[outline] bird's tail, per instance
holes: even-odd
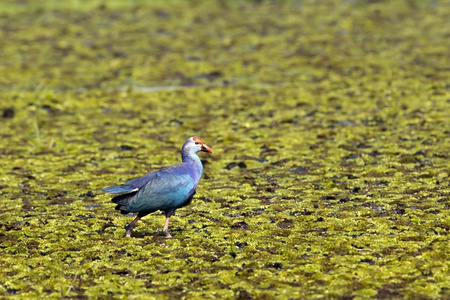
[[[132,197],[137,193],[135,191],[134,193],[128,194],[124,194],[116,196],[110,200],[112,201],[112,202],[117,204],[117,207],[116,205],[115,210],[120,210],[122,214],[126,214],[130,212],[127,210],[127,206]]]
[[[123,185],[114,186],[108,187],[103,189],[103,191],[108,193],[115,194],[115,196],[110,200],[118,205],[114,208],[117,210],[120,210],[122,214],[126,214],[130,212],[127,209],[128,204],[131,199],[138,191],[138,189],[132,186],[130,186],[125,184]]]
[[[123,194],[130,193],[136,191],[137,191],[137,189],[129,186],[123,185],[117,185],[119,186],[115,186],[107,187],[101,190],[107,193],[116,194]]]

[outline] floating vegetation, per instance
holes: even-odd
[[[125,1],[48,1],[44,3],[8,0],[2,3],[0,59],[0,158],[1,266],[0,296],[10,298],[122,298],[193,299],[229,298],[248,299],[356,299],[367,298],[450,299],[449,236],[450,63],[448,45],[450,5],[445,1]],[[165,215],[154,212],[139,223],[132,239],[124,238],[124,227],[131,217],[119,215],[100,189],[179,162],[180,142],[193,135],[201,136],[214,149],[214,155],[201,157],[205,173],[191,205],[178,210],[171,220],[172,240],[165,239],[159,227]]]

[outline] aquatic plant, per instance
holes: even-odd
[[[450,225],[449,208],[449,111],[448,2],[441,1],[236,1],[89,1],[4,2],[1,25],[0,66],[0,210],[2,215],[0,239],[1,259],[0,296],[15,298],[122,298],[193,299],[230,298],[248,299],[365,298],[445,299],[450,297],[448,243]],[[179,209],[171,221],[173,239],[166,240],[159,229],[164,215],[145,218],[136,228],[136,238],[123,238],[123,227],[130,219],[115,212],[109,196],[100,192],[101,188],[179,162],[179,142],[195,134],[214,146],[214,156],[203,157],[204,176],[191,206]]]

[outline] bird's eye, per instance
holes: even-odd
[[[196,141],[195,144],[197,145],[201,144],[200,143]]]

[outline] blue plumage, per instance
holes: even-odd
[[[139,213],[138,215],[131,223],[126,226],[126,236],[129,237],[134,226],[139,219],[150,213],[160,210],[164,211],[166,215],[166,220],[163,231],[169,239],[171,236],[168,231],[168,226],[169,220],[177,208],[183,207],[191,202],[198,183],[202,175],[203,167],[201,162],[197,155],[197,151],[212,152],[211,148],[204,143],[200,138],[194,137],[190,137],[184,144],[181,151],[182,160],[181,164],[150,173],[144,176],[129,181],[121,185],[104,188],[103,191],[116,195],[111,201],[117,204],[116,209],[125,214],[131,212]]]
[[[131,187],[133,186],[120,185],[119,186],[115,186],[109,187],[102,189],[105,192],[113,194],[120,194],[129,193],[138,190],[138,189]]]

